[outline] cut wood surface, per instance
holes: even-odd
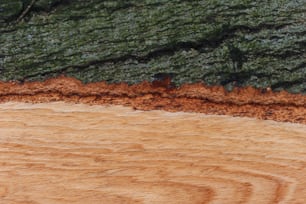
[[[245,203],[306,203],[306,125],[224,116],[214,116],[195,113],[171,113],[163,111],[137,111],[121,106],[93,106],[77,104],[58,103],[40,104],[6,103],[0,105],[0,204],[8,204],[89,203],[214,203],[218,204]]]

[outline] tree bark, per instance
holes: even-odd
[[[201,82],[211,85],[223,85],[228,89],[238,86],[270,87],[274,90],[286,90],[293,93],[306,93],[306,5],[305,0],[260,1],[204,0],[195,1],[175,0],[171,1],[159,0],[148,0],[144,1],[128,0],[107,1],[95,0],[84,1],[80,0],[71,1],[67,0],[1,0],[0,8],[0,80],[5,81],[13,80],[24,81],[40,80],[61,75],[73,76],[85,82],[106,81],[111,83],[118,82],[137,83],[144,80],[152,81],[156,73],[170,72],[175,74],[173,81],[178,85],[185,83]]]

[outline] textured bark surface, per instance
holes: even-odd
[[[79,0],[0,0],[0,80],[6,81],[11,80],[40,80],[62,74],[75,77],[85,82],[93,82],[98,81],[135,83],[145,80],[151,81],[154,74],[162,72],[170,72],[175,73],[174,81],[177,85],[193,82],[203,82],[207,84],[222,85],[229,89],[236,85],[242,86],[249,85],[257,87],[270,87],[274,90],[280,90],[284,89],[294,93],[306,93],[306,0],[256,1],[227,0],[191,1],[178,0],[168,1],[164,0],[128,1],[123,0],[111,1],[91,0],[87,1]]]

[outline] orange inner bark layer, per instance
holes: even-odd
[[[196,112],[211,114],[239,116],[253,117],[261,119],[268,119],[285,122],[292,122],[306,124],[306,95],[296,94],[291,94],[285,91],[277,92],[273,92],[269,90],[261,90],[250,87],[236,88],[231,92],[227,92],[222,86],[206,86],[200,83],[192,84],[186,84],[176,88],[171,85],[169,80],[161,81],[156,81],[152,83],[144,82],[133,85],[129,85],[125,83],[109,84],[102,82],[83,84],[77,79],[61,76],[61,77],[50,79],[43,82],[27,82],[23,83],[11,82],[0,82],[0,102],[14,101],[36,103],[58,101],[63,101],[76,103],[97,104],[114,104],[118,105],[131,106],[136,109],[145,110],[161,109],[173,112],[177,111]]]

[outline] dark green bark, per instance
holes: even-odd
[[[178,0],[148,0],[144,1],[132,0],[103,1],[99,0],[76,0],[72,1],[64,0],[36,0],[34,4],[21,20],[17,20],[32,0],[1,0],[0,7],[0,80],[39,80],[63,74],[75,77],[85,82],[99,81],[136,83],[145,80],[151,80],[154,73],[167,72],[177,73],[173,80],[178,85],[183,83],[200,82],[213,85],[225,85],[228,89],[233,85],[241,86],[272,87],[275,91],[284,89],[296,93],[306,93],[306,0],[274,0],[264,1],[242,0],[200,0],[196,1]]]

